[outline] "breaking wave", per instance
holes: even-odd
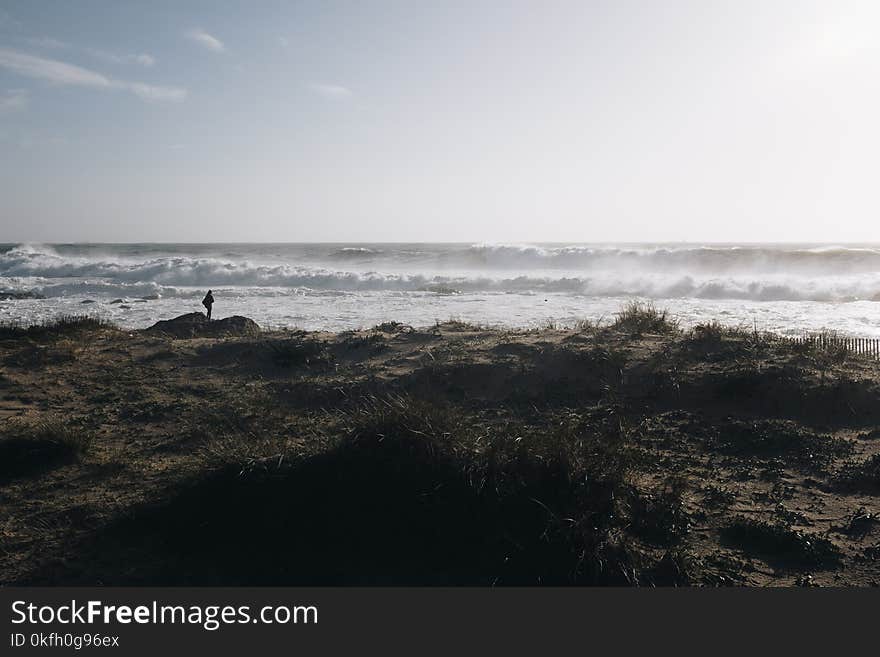
[[[284,254],[274,245],[271,259],[256,245],[241,246],[234,251],[249,256],[230,257],[230,250],[201,245],[197,251],[180,246],[117,249],[105,246],[18,244],[0,248],[0,289],[31,290],[47,296],[92,295],[124,297],[165,296],[190,296],[205,288],[246,288],[257,294],[285,294],[302,290],[321,292],[409,292],[543,294],[555,293],[599,297],[639,296],[657,298],[736,299],[759,301],[829,301],[880,300],[880,249],[869,247],[678,246],[382,245],[358,247],[290,245]]]
[[[700,273],[795,272],[806,275],[880,272],[880,248],[836,246],[777,247],[768,245],[726,246],[587,246],[473,245],[464,250],[460,255],[465,263],[501,268],[602,269],[638,269],[643,271]]]

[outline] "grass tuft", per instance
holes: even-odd
[[[629,525],[626,435],[614,422],[605,427],[585,424],[576,417],[554,427],[484,426],[442,403],[402,395],[368,397],[356,407],[345,410],[328,435],[327,449],[300,457],[258,449],[243,469],[239,460],[183,492],[166,506],[133,519],[126,532],[159,532],[175,545],[177,558],[193,560],[175,564],[202,582],[287,583],[531,585],[540,584],[634,584],[640,582],[640,562],[621,537]],[[268,534],[258,562],[240,558],[245,546]],[[197,526],[190,521],[197,510],[201,521]]]
[[[594,334],[601,331],[604,318],[600,317],[599,319],[593,320],[587,318],[581,319],[576,321],[572,329],[577,332]]]
[[[629,301],[618,314],[611,328],[634,335],[651,334],[669,334],[677,330],[678,324],[676,320],[670,318],[666,310],[659,310],[650,302]]]
[[[0,439],[0,482],[43,472],[68,463],[74,462],[89,451],[93,443],[94,435],[59,419],[48,419],[30,424],[11,421],[4,429],[4,437]]]
[[[296,336],[284,339],[268,341],[266,344],[274,363],[280,368],[290,368],[306,366],[326,365],[332,361],[332,356],[329,352],[325,343],[314,339]]]
[[[442,330],[448,332],[478,332],[487,330],[487,328],[478,324],[457,318],[451,318],[443,322],[437,320],[434,327],[435,330]]]
[[[876,454],[861,462],[848,464],[839,472],[835,479],[835,484],[839,489],[847,491],[859,491],[871,493],[880,492],[880,454]]]
[[[749,552],[781,565],[797,568],[832,568],[838,566],[843,556],[838,547],[826,538],[791,528],[781,524],[773,524],[755,519],[739,517],[722,530],[722,538]]]
[[[635,534],[652,543],[662,545],[670,545],[681,541],[690,529],[691,520],[684,504],[684,479],[674,478],[666,488],[655,494],[636,495],[631,503],[632,526]]]
[[[113,323],[98,317],[82,315],[65,315],[33,325],[23,325],[19,323],[6,323],[0,324],[0,339],[10,339],[24,337],[36,338],[59,337],[75,335],[83,333],[117,328]]]
[[[396,334],[399,333],[411,333],[414,331],[413,327],[396,321],[387,321],[374,326],[372,330],[375,332]]]
[[[748,459],[754,458],[763,459],[782,458],[791,463],[803,467],[823,468],[829,464],[834,458],[852,453],[853,443],[845,439],[829,435],[818,434],[791,421],[776,420],[743,421],[729,418],[720,424],[717,436],[710,438],[708,442],[709,447],[722,453]]]
[[[388,348],[385,336],[379,332],[373,332],[365,334],[352,332],[344,337],[340,343],[348,350],[356,350],[368,347],[377,352],[383,351]]]

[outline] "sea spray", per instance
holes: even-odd
[[[393,313],[404,313],[408,322],[424,324],[454,316],[514,326],[537,325],[550,319],[564,323],[596,313],[608,317],[628,297],[651,299],[682,314],[686,325],[720,312],[731,323],[765,322],[780,330],[801,330],[818,323],[858,335],[874,335],[880,315],[880,248],[868,245],[605,245],[377,244],[185,244],[73,245],[13,244],[0,246],[0,291],[45,296],[41,303],[3,302],[2,316],[51,314],[68,303],[90,299],[98,302],[96,312],[111,312],[122,325],[138,326],[179,309],[190,311],[191,302],[210,287],[219,292],[218,313],[235,300],[234,313],[260,316],[277,324],[336,329],[401,318]],[[118,298],[151,300],[137,309],[108,306]]]

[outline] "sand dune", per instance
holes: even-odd
[[[93,321],[0,331],[2,437],[0,441],[0,581],[30,584],[375,584],[868,585],[880,583],[880,523],[876,514],[880,480],[880,364],[839,351],[822,350],[712,325],[684,331],[645,308],[610,326],[499,332],[453,321],[420,330],[390,322],[369,330],[340,333],[257,331],[247,321],[205,324],[183,320],[151,331],[124,331]]]

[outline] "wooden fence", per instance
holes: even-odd
[[[784,338],[798,344],[808,344],[821,349],[840,349],[855,354],[867,356],[874,359],[880,359],[880,339],[860,338],[854,338],[824,333],[818,334],[807,334],[802,336]]]

